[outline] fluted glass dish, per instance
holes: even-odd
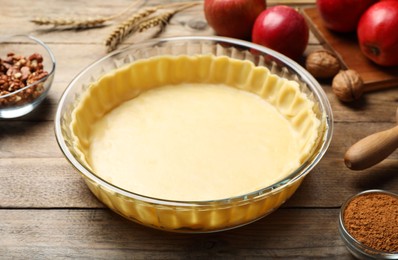
[[[98,199],[111,209],[126,218],[146,226],[168,231],[179,232],[211,232],[225,230],[245,225],[263,217],[274,211],[290,197],[300,185],[304,178],[318,163],[326,152],[332,138],[333,122],[331,107],[325,94],[318,82],[303,68],[295,62],[280,54],[264,47],[240,40],[213,36],[215,37],[179,37],[146,41],[112,53],[95,62],[86,68],[73,79],[61,97],[55,119],[55,132],[58,143],[67,160],[72,164],[83,177],[89,188]],[[246,194],[229,198],[203,201],[181,201],[150,197],[125,190],[106,181],[95,174],[80,158],[74,142],[70,127],[73,119],[71,115],[91,84],[106,74],[133,62],[164,55],[172,56],[185,55],[206,55],[223,56],[235,59],[251,61],[255,66],[268,68],[270,72],[278,76],[299,82],[300,91],[306,94],[310,100],[314,102],[313,111],[321,123],[318,129],[318,136],[307,160],[297,169],[282,180],[274,184]]]

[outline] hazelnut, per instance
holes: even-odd
[[[342,101],[348,102],[356,100],[362,95],[363,91],[363,81],[357,71],[351,70],[342,70],[333,78],[332,85],[332,89],[335,95]]]
[[[309,54],[306,60],[306,68],[315,78],[322,79],[332,78],[339,72],[341,68],[340,63],[338,59],[332,52],[325,50],[318,50]]]

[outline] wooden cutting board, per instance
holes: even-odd
[[[387,68],[379,66],[373,63],[362,54],[359,47],[355,33],[351,34],[343,34],[335,33],[327,29],[323,24],[320,16],[316,8],[308,8],[303,10],[303,13],[307,20],[311,28],[311,29],[319,40],[326,45],[325,47],[335,52],[345,67],[356,71],[361,75],[367,90],[371,91],[390,86],[398,86],[398,66]]]

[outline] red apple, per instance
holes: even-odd
[[[204,11],[205,17],[208,23],[215,31],[218,35],[223,36],[242,39],[246,40],[250,40],[253,24],[258,15],[266,8],[266,0],[204,0]]]
[[[303,53],[308,43],[309,35],[309,28],[303,16],[294,9],[290,7],[282,5],[277,5],[264,10],[255,21],[252,33],[252,40],[253,42],[267,47],[277,51],[293,59],[299,58]]]
[[[358,22],[362,14],[373,4],[377,2],[377,0],[317,0],[316,3],[317,9],[323,21],[325,26],[329,29],[338,32],[353,32],[357,29]]]
[[[382,1],[377,3],[372,6],[364,13],[359,22],[357,32],[359,44],[362,52],[369,58],[377,64],[384,66],[398,66],[398,1],[391,1]]]

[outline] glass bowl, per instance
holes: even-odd
[[[163,230],[177,232],[211,232],[230,229],[247,224],[265,216],[275,210],[294,193],[308,173],[316,166],[327,150],[332,137],[333,123],[331,108],[327,98],[318,82],[302,67],[288,58],[272,50],[244,41],[221,37],[199,37],[181,37],[151,40],[114,52],[95,62],[86,68],[73,79],[61,97],[55,119],[55,132],[58,143],[67,160],[72,164],[83,177],[89,188],[97,198],[112,210],[129,219],[143,225]],[[297,169],[284,179],[274,184],[244,195],[223,199],[200,201],[175,201],[149,197],[122,189],[100,178],[81,161],[75,148],[70,126],[72,119],[72,113],[79,101],[91,84],[107,73],[132,62],[162,55],[182,55],[189,55],[208,54],[218,56],[225,56],[241,60],[249,60],[256,66],[265,66],[273,73],[285,78],[298,81],[301,91],[307,94],[308,98],[314,102],[314,112],[321,123],[318,130],[318,137],[308,159]]]
[[[383,194],[394,197],[398,199],[398,195],[387,191],[381,190],[368,190],[359,193],[347,199],[345,203],[342,206],[339,214],[339,218],[338,227],[339,233],[349,252],[358,259],[368,260],[369,259],[398,259],[398,253],[390,253],[383,251],[377,250],[368,246],[354,238],[347,228],[344,223],[344,214],[347,207],[354,199],[367,194]],[[377,212],[374,213],[377,214]]]
[[[40,40],[30,35],[13,35],[9,36],[0,36],[0,118],[15,118],[27,114],[36,108],[45,98],[51,86],[54,77],[56,64],[54,56],[49,47]]]

